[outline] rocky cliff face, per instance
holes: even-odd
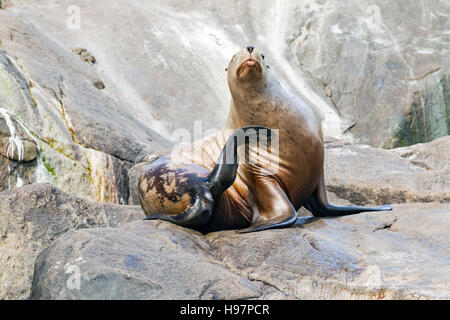
[[[300,96],[323,114],[325,134],[377,146],[394,147],[429,141],[449,133],[449,19],[450,5],[445,2],[437,2],[430,6],[422,2],[348,1],[344,3],[333,1],[233,1],[222,4],[204,1],[80,1],[75,4],[50,0],[28,1],[3,1],[0,13],[0,106],[21,122],[37,140],[41,152],[35,164],[15,170],[12,185],[17,185],[17,174],[20,170],[29,172],[19,179],[25,182],[51,182],[68,191],[100,201],[128,202],[128,194],[125,171],[145,155],[167,149],[181,133],[187,131],[195,138],[201,137],[204,131],[220,127],[226,117],[229,99],[224,69],[233,53],[244,45],[253,44],[265,52],[271,68],[288,90]],[[74,187],[72,176],[79,177],[81,187]]]
[[[450,85],[450,4],[445,1],[341,1],[311,0],[289,1],[232,1],[222,2],[181,0],[161,1],[80,0],[75,2],[48,0],[0,0],[0,298],[65,298],[448,298],[448,252],[450,164]],[[302,217],[294,229],[239,236],[226,232],[205,236],[164,223],[132,222],[141,218],[140,207],[98,203],[137,204],[136,182],[146,163],[170,149],[182,134],[190,133],[194,140],[223,125],[230,101],[224,70],[234,52],[250,43],[263,52],[271,68],[286,89],[302,98],[322,115],[326,142],[326,184],[334,203],[376,204],[395,203],[394,212],[315,221]],[[67,264],[79,266],[82,288],[74,291],[68,284]],[[163,267],[190,269],[190,273],[164,278]],[[282,243],[268,255],[264,244]],[[123,288],[112,296],[109,287]],[[402,147],[389,151],[376,148]],[[95,252],[105,253],[100,259]]]
[[[124,206],[112,204],[100,204],[73,196],[62,191],[49,184],[34,184],[11,191],[0,193],[0,299],[23,299],[29,296],[31,282],[35,261],[38,254],[60,236],[71,229],[102,227],[115,227],[131,221],[140,219],[142,214],[140,207],[132,206]]]
[[[130,116],[114,97],[102,91],[101,80],[95,69],[88,63],[81,60],[79,56],[58,46],[36,27],[21,19],[13,9],[0,11],[2,28],[0,32],[0,38],[5,49],[0,51],[0,123],[3,140],[0,162],[5,169],[1,173],[8,182],[8,188],[35,182],[50,182],[71,193],[97,200],[124,203],[128,201],[128,193],[127,169],[140,157],[162,150],[170,143],[136,119]],[[28,157],[31,150],[27,145],[35,144],[39,150],[38,154],[20,160],[29,160],[23,165],[8,163],[20,156],[16,144],[8,143],[9,139],[13,142],[17,140],[25,150],[24,156]],[[25,131],[28,138],[24,138],[20,131]],[[6,189],[6,182],[2,182],[2,190]]]
[[[394,147],[429,141],[448,134],[449,122],[448,78],[449,72],[449,21],[445,18],[450,9],[446,2],[437,2],[430,6],[418,2],[414,4],[358,1],[339,3],[332,1],[285,1],[213,3],[206,1],[127,1],[78,1],[76,5],[50,0],[41,0],[31,4],[27,1],[16,0],[5,4],[0,12],[1,29],[0,34],[0,105],[24,124],[38,141],[41,153],[33,170],[23,181],[49,181],[66,190],[74,188],[70,175],[80,177],[82,187],[74,193],[100,201],[127,202],[129,196],[125,173],[132,164],[147,154],[161,151],[184,130],[199,138],[205,130],[221,127],[227,113],[229,97],[224,69],[235,50],[251,43],[264,51],[274,72],[289,91],[300,96],[323,114],[325,134],[379,146]]]
[[[332,100],[341,114],[350,117],[355,124],[348,130],[357,136],[361,142],[376,146],[393,147],[430,141],[437,137],[449,134],[449,104],[446,80],[449,74],[450,24],[448,17],[450,10],[450,2],[440,1],[431,3],[424,1],[364,1],[299,1],[290,24],[295,31],[288,39],[292,51],[303,66],[310,72]]]
[[[414,142],[426,142],[436,137],[449,134],[448,121],[436,122],[434,116],[449,119],[448,96],[445,85],[449,72],[450,23],[448,17],[450,5],[444,1],[429,2],[400,0],[393,3],[385,1],[286,1],[233,1],[221,4],[208,1],[127,1],[78,1],[75,8],[68,3],[51,0],[40,0],[38,5],[19,0],[14,2],[14,16],[28,24],[33,29],[45,30],[45,37],[61,49],[85,48],[94,55],[97,62],[97,73],[121,104],[127,106],[127,112],[161,134],[167,134],[196,120],[202,120],[204,129],[215,128],[223,122],[227,107],[228,93],[223,70],[234,51],[250,43],[265,51],[272,68],[286,87],[322,111],[328,135],[338,135],[347,130],[362,142],[376,146],[392,147]],[[405,132],[405,122],[410,124],[412,133]],[[407,137],[418,130],[416,140]],[[418,110],[423,109],[424,118],[418,117]],[[180,111],[186,116],[182,120],[177,117]],[[314,89],[311,83],[317,84],[320,89]],[[79,21],[74,15],[79,12]]]

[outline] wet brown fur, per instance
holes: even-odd
[[[215,201],[213,214],[208,224],[200,228],[204,231],[212,231],[226,229],[237,229],[265,223],[281,221],[300,208],[315,190],[323,173],[323,165],[324,151],[319,117],[300,100],[290,96],[282,89],[278,82],[269,72],[262,56],[255,50],[251,53],[242,50],[233,57],[228,68],[228,81],[232,98],[229,116],[223,128],[215,135],[204,139],[194,145],[194,153],[180,152],[159,159],[150,165],[139,181],[139,193],[146,216],[154,213],[177,214],[182,213],[189,205],[192,195],[192,187],[204,183],[206,177],[212,169],[231,131],[250,125],[260,125],[279,130],[279,171],[268,175],[263,171],[267,167],[263,159],[256,164],[240,164],[235,182]],[[247,59],[253,59],[257,62],[254,67],[245,66]],[[174,164],[175,158],[185,162],[179,165]],[[204,156],[200,160],[194,155],[202,152]]]

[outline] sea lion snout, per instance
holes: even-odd
[[[242,62],[241,62],[236,71],[236,77],[239,79],[260,78],[262,75],[262,69],[260,61],[257,58],[253,57],[250,53],[250,57],[249,57]]]
[[[250,67],[255,66],[258,62],[253,59],[249,59],[245,61],[246,65]]]
[[[268,67],[265,62],[263,54],[258,51],[256,47],[250,46],[246,46],[246,47],[237,52],[232,58],[226,71],[228,71],[229,81],[235,81],[243,83],[253,82],[256,80],[260,80],[264,78],[267,71]]]

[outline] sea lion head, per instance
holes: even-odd
[[[232,58],[227,69],[228,75],[228,82],[231,89],[235,87],[240,87],[257,86],[266,82],[267,82],[268,65],[266,64],[264,55],[255,48],[251,46],[247,46],[247,47],[237,52]]]

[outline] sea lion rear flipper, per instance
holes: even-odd
[[[392,210],[392,205],[385,205],[378,207],[347,206],[336,206],[329,204],[327,199],[326,190],[323,174],[322,175],[318,185],[312,195],[308,199],[304,205],[314,216],[319,217],[334,217],[355,214],[363,212],[376,211],[388,211]]]
[[[287,196],[277,181],[269,176],[266,177],[261,177],[257,178],[264,181],[258,181],[258,188],[254,190],[254,194],[256,197],[257,209],[254,213],[253,220],[250,227],[236,231],[239,233],[246,233],[278,228],[286,228],[291,226],[297,222],[297,213]]]

